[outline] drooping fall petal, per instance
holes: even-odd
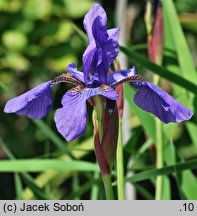
[[[103,86],[102,86],[98,88],[89,88],[77,89],[75,88],[70,90],[64,95],[62,99],[62,103],[63,107],[57,110],[55,116],[55,118],[56,126],[58,130],[67,141],[70,141],[80,136],[85,132],[86,126],[86,114],[87,116],[86,102],[89,98],[95,95],[102,95],[112,100],[116,100],[118,97],[116,91],[111,88]]]
[[[143,83],[134,97],[134,100],[137,105],[144,110],[150,112],[156,116],[162,121],[165,123],[174,122],[179,122],[187,120],[191,118],[193,114],[192,111],[187,108],[177,101],[172,97],[160,88],[155,85],[151,83],[146,81],[147,82],[143,82]]]
[[[16,113],[20,115],[26,116],[33,119],[39,119],[45,117],[48,113],[52,105],[52,91],[51,86],[52,88],[52,83],[53,82],[50,81],[43,83],[32,89],[23,94],[8,101],[4,109],[4,112],[9,113]]]

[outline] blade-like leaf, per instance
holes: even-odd
[[[160,169],[154,169],[140,173],[126,179],[126,181],[133,183],[141,181],[148,179],[150,179],[159,175],[168,175],[173,173],[174,171],[174,167],[176,166],[176,170],[177,172],[181,172],[189,169],[193,169],[197,168],[197,159],[193,160],[192,160],[185,162],[175,164],[177,165],[168,166],[165,167]]]
[[[98,166],[93,163],[81,161],[67,161],[51,159],[42,160],[38,159],[33,159],[25,160],[21,159],[23,160],[10,160],[12,161],[5,160],[1,160],[0,163],[0,172],[41,172],[51,170],[52,170],[64,172],[85,171],[96,171],[98,170]]]
[[[149,61],[148,59],[140,55],[135,52],[124,47],[121,47],[121,49],[132,61],[132,62],[141,64],[143,67],[159,75],[164,78],[173,82],[182,87],[195,94],[197,94],[197,85],[190,81],[177,75],[170,71]]]

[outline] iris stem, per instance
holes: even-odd
[[[156,121],[156,141],[157,139],[156,148],[156,157],[157,157],[156,161],[156,165],[157,169],[159,169],[163,167],[163,145],[162,128],[162,124],[157,118]],[[162,200],[163,190],[163,176],[157,176],[156,181],[156,188],[155,199],[158,200]]]
[[[109,200],[114,200],[114,196],[113,192],[111,179],[111,175],[102,175],[102,177],[104,185],[106,195],[106,199]]]
[[[117,162],[116,168],[117,166],[117,182],[118,196],[118,200],[125,200],[125,191],[124,176],[124,172],[123,155],[123,151],[122,134],[122,120],[123,119],[119,118],[119,122],[118,139],[117,150],[116,154]]]
[[[97,200],[98,199],[99,189],[98,185],[96,184],[95,183],[92,187],[91,192],[91,200]],[[94,175],[94,179],[97,180],[98,180],[99,176],[100,176],[99,173],[100,172],[95,171]]]
[[[163,144],[162,127],[162,123],[159,119],[155,118],[156,128],[156,168],[159,169],[163,167]],[[155,200],[162,200],[163,194],[163,176],[157,176],[156,179],[156,185],[155,196]],[[159,76],[155,75],[154,78],[154,83],[157,85],[159,82]]]

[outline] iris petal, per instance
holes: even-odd
[[[92,30],[92,24],[94,21],[96,17],[100,16],[101,18],[102,25],[106,26],[107,20],[106,14],[103,8],[97,3],[96,3],[89,12],[85,15],[83,23],[84,25],[84,27],[88,35],[89,41],[90,43],[93,39]]]
[[[110,40],[111,39],[115,41],[118,41],[120,32],[120,28],[118,27],[119,28],[115,28],[107,30],[107,32]]]
[[[104,63],[105,61],[107,66],[108,65],[107,71],[113,61],[114,61],[118,54],[119,50],[119,45],[117,41],[118,40],[114,40],[111,38],[109,38],[106,27],[102,25],[101,19],[100,17],[96,17],[94,21],[92,27],[93,34],[97,48],[101,48],[102,52],[102,59]],[[117,35],[116,36],[117,38]]]
[[[187,108],[173,98],[160,88],[149,82],[145,82],[144,85],[141,86],[139,90],[134,97],[134,100],[137,105],[144,110],[150,112],[159,118],[159,119],[165,123],[174,122],[179,122],[190,119],[193,115],[192,111]]]
[[[73,64],[69,64],[66,68],[67,70],[73,77],[82,82],[84,82],[84,74],[80,71],[78,71],[77,66],[75,63],[71,63]]]
[[[107,83],[108,85],[113,87],[114,86],[121,82],[125,81],[123,80],[130,78],[128,77],[132,77],[136,75],[136,69],[137,68],[133,67],[127,70],[123,70],[117,71],[108,75],[107,79]]]
[[[118,28],[107,30],[106,27],[107,18],[104,10],[99,4],[95,4],[91,10],[87,14],[84,19],[84,26],[87,32],[89,40],[89,44],[86,50],[83,55],[83,66],[85,83],[87,84],[89,79],[89,73],[93,74],[98,73],[99,78],[101,83],[106,83],[107,76],[108,70],[111,64],[117,56],[119,51],[119,46],[117,41],[119,36],[120,29]]]
[[[95,46],[93,49],[92,44],[89,44],[89,45],[83,55],[83,63],[84,79],[85,83],[87,83],[89,79],[89,73],[91,70],[93,60],[96,50]]]
[[[76,138],[80,136],[85,132],[86,126],[86,117],[87,113],[86,104],[86,100],[95,95],[102,95],[112,100],[116,100],[118,97],[116,91],[111,88],[108,87],[107,89],[103,87],[98,87],[100,88],[90,88],[84,89],[77,91],[71,89],[64,95],[62,99],[62,103],[63,107],[57,110],[55,114],[55,118],[56,126],[59,132],[67,141],[71,141]]]
[[[9,113],[16,113],[20,115],[26,116],[33,119],[39,119],[45,117],[48,113],[52,105],[52,92],[51,85],[52,87],[51,80],[47,82],[43,83],[21,95],[12,99],[7,102],[5,108],[4,107],[4,112]]]
[[[117,56],[119,51],[119,47],[118,42],[112,39],[109,39],[109,38],[106,27],[102,25],[102,20],[100,16],[96,17],[92,25],[92,30],[96,46],[97,52],[95,53],[99,53],[99,55],[95,55],[94,58],[94,59],[92,62],[96,67],[95,71],[99,72],[99,76],[102,84],[107,82],[107,78],[108,70],[111,64],[115,59]]]
[[[93,35],[96,45],[100,47],[101,46],[105,43],[106,43],[109,38],[107,31],[106,26],[102,24],[102,19],[99,15],[98,17],[96,17],[92,24],[92,31]]]

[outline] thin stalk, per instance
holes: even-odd
[[[94,184],[93,185],[91,189],[91,200],[97,200],[98,199],[99,189],[98,185],[96,183]],[[97,180],[98,180],[99,176],[99,172],[95,171],[94,175],[94,179]]]
[[[159,119],[155,119],[156,123],[156,158],[156,168],[160,169],[161,168],[163,167],[163,146],[162,129],[162,124]],[[163,190],[163,176],[157,176],[156,181],[156,186],[155,199],[158,200],[162,200]]]
[[[15,173],[14,176],[15,185],[16,189],[16,199],[19,200],[23,200],[23,194],[22,196],[23,192],[23,189],[21,179],[18,173]]]
[[[125,192],[124,175],[124,171],[123,154],[123,149],[122,128],[122,120],[123,119],[119,118],[119,122],[118,139],[117,150],[116,154],[117,162],[117,184],[118,196],[118,200],[125,200]]]
[[[162,123],[159,119],[155,118],[156,128],[156,168],[158,169],[163,168],[164,154],[163,150],[164,148],[163,140]],[[163,188],[164,176],[157,176],[156,179],[155,196],[155,200],[162,200],[163,194]],[[154,84],[157,85],[159,84],[160,78],[158,75],[154,75],[153,80],[154,80]],[[160,58],[158,58],[157,63],[160,65],[162,65],[162,57]]]
[[[147,1],[146,7],[145,20],[147,32],[148,42],[148,51],[149,59],[153,62],[159,65],[162,65],[164,37],[163,15],[161,6],[158,4],[155,9],[157,10],[153,16],[154,6],[152,1]],[[163,140],[162,133],[163,135],[162,127],[162,123],[156,118],[155,117],[156,131],[156,168],[159,169],[163,167]],[[155,199],[157,200],[161,200],[163,196],[163,176],[157,176],[156,180],[155,195]],[[158,85],[160,77],[158,75],[154,75],[153,80],[155,85]]]
[[[106,199],[109,200],[114,200],[114,196],[113,192],[111,179],[111,175],[102,175],[102,177],[104,185],[106,195]]]

